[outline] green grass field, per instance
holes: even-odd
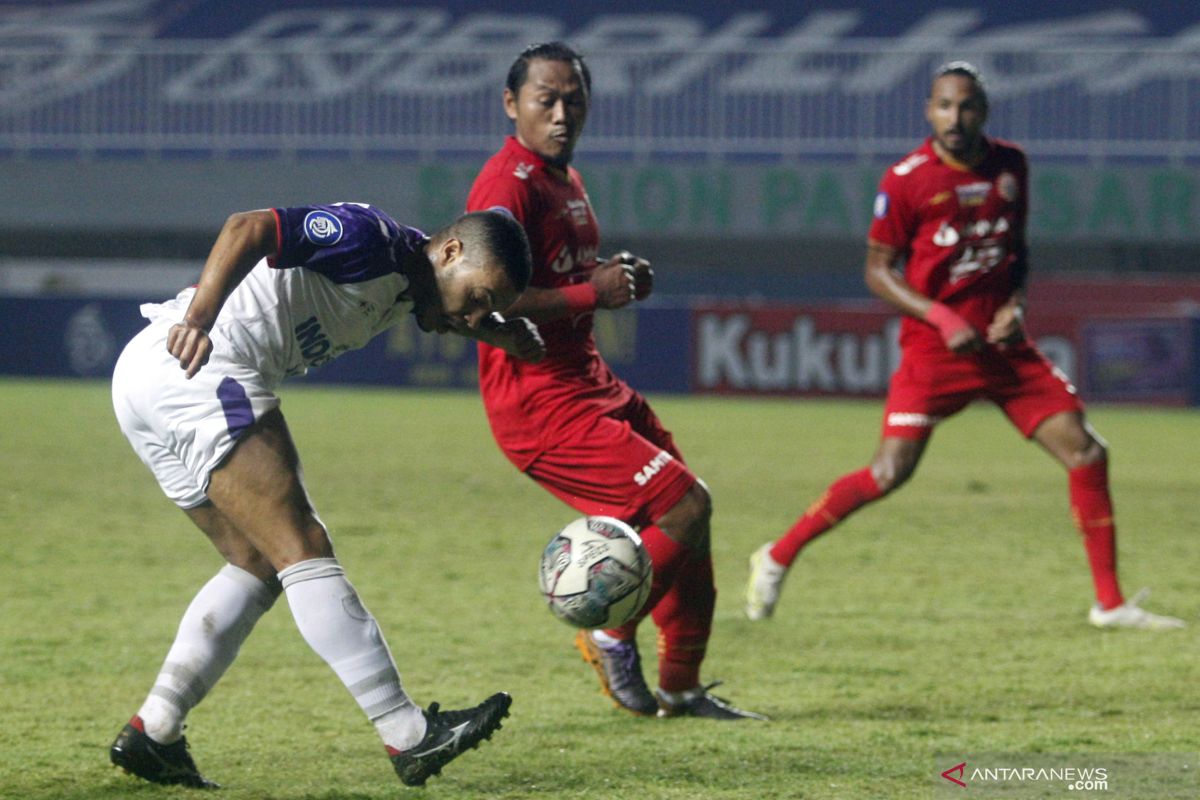
[[[1196,454],[1200,417],[1195,411],[1096,407],[1090,417],[1111,445],[1124,588],[1154,587],[1150,608],[1189,619],[1190,629],[1165,634],[1093,631],[1084,620],[1092,593],[1084,555],[1068,516],[1065,474],[990,408],[974,407],[940,428],[915,479],[897,495],[865,510],[804,553],[792,574],[776,619],[751,625],[739,611],[747,554],[779,533],[837,476],[866,462],[876,442],[878,404],[655,397],[655,406],[714,495],[718,608],[705,676],[727,681],[717,694],[773,717],[766,724],[630,718],[612,709],[570,644],[573,632],[541,607],[535,572],[542,545],[575,514],[513,470],[493,445],[475,395],[284,387],[284,408],[304,460],[308,484],[349,575],[382,625],[413,698],[458,707],[501,689],[514,695],[512,717],[494,740],[456,762],[422,791],[430,798],[919,798],[943,796],[936,774],[971,753],[1091,755],[1093,765],[1122,755],[1155,756],[1163,767],[1132,779],[1131,797],[1196,797],[1200,722],[1198,676],[1200,509]],[[165,498],[119,434],[104,383],[1,381],[0,566],[0,798],[145,798],[195,796],[135,781],[108,766],[107,746],[146,693],[191,595],[221,566],[214,551]],[[397,782],[374,732],[332,672],[303,643],[283,602],[264,618],[222,683],[190,717],[189,739],[203,772],[225,785],[220,797],[337,800],[416,796]],[[642,652],[653,653],[653,627],[646,625]]]

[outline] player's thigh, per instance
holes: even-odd
[[[647,440],[670,453],[678,460],[684,461],[683,455],[675,443],[672,433],[664,426],[654,410],[642,395],[635,393],[633,397],[617,417],[628,421],[633,431]]]
[[[905,352],[900,366],[892,377],[885,405],[881,435],[884,440],[891,438],[918,441],[928,440],[938,422],[957,413],[983,392],[984,384],[971,357],[951,354],[926,354]]]
[[[661,517],[685,496],[697,480],[680,458],[661,444],[651,441],[636,431],[628,420],[605,416],[596,418],[591,426],[562,439],[540,455],[526,470],[530,477],[564,502],[584,514],[613,516],[642,527]]]
[[[278,571],[305,559],[333,556],[332,547],[304,486],[299,457],[281,412],[273,408],[242,434],[230,453],[209,475],[208,495],[216,507]]]
[[[1027,346],[1014,351],[1009,357],[1009,373],[999,379],[990,392],[992,398],[1022,435],[1029,438],[1048,420],[1058,415],[1067,415],[1054,430],[1081,434],[1082,428],[1074,430],[1082,420],[1084,407],[1074,387],[1063,373],[1033,346]]]
[[[113,407],[120,429],[139,458],[151,472],[167,497],[185,510],[205,502],[205,494],[199,478],[193,474],[173,446],[176,436],[171,433],[168,421],[163,419],[162,412],[167,396],[178,391],[172,384],[170,369],[178,370],[165,348],[165,325],[151,325],[144,329],[126,345],[115,366],[112,387]]]
[[[138,440],[150,441],[182,463],[195,485],[184,498],[173,487],[178,481],[154,466],[172,461],[156,458],[151,467],[167,494],[185,509],[202,503],[211,471],[227,457],[244,433],[268,412],[279,407],[278,398],[256,370],[228,359],[220,348],[214,353],[208,364],[189,380],[166,348],[165,341],[169,323],[155,322],[133,339],[123,352],[115,368],[113,384],[114,407],[123,430],[137,449],[138,443],[130,433],[136,431]]]

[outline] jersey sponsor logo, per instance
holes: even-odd
[[[924,428],[931,427],[942,420],[942,418],[918,413],[906,412],[893,412],[888,414],[887,419],[887,425],[895,427],[913,427]]]
[[[563,274],[571,272],[577,265],[588,264],[596,260],[598,255],[598,249],[589,247],[573,253],[568,245],[564,244],[555,258],[550,264],[550,268],[554,273]]]
[[[993,184],[988,181],[984,181],[967,184],[962,184],[955,187],[955,191],[958,197],[960,204],[966,206],[977,206],[983,204],[991,190]]]
[[[955,229],[945,222],[933,238],[934,243],[943,246],[954,246],[964,239],[968,242],[949,269],[949,279],[951,283],[956,283],[972,275],[987,273],[1000,264],[1008,252],[1007,238],[1003,236],[1012,227],[1007,217],[1001,217],[995,220],[981,219],[965,224],[961,230]]]
[[[885,218],[888,212],[890,204],[889,195],[885,192],[879,192],[876,196],[874,201],[873,212],[875,219],[881,219]]]
[[[644,486],[670,462],[675,458],[669,453],[665,451],[660,451],[640,470],[633,475],[634,481],[640,486]]]
[[[524,162],[519,162],[513,172],[514,176],[521,180],[527,180],[535,169],[535,165]]]
[[[892,170],[897,176],[905,176],[911,173],[914,169],[927,161],[929,157],[924,154],[914,154],[895,165]]]
[[[998,178],[996,182],[997,190],[1001,198],[1009,202],[1015,201],[1019,193],[1019,185],[1015,176],[1009,172],[1003,172]]]
[[[336,217],[328,212],[321,210],[315,210],[308,213],[304,219],[303,228],[305,237],[314,244],[320,246],[332,246],[342,239],[343,229],[341,221]]]
[[[951,247],[957,245],[960,240],[960,235],[956,228],[944,220],[938,229],[935,233],[932,239],[933,243],[942,247]]]
[[[305,361],[311,365],[323,363],[320,359],[327,354],[331,347],[330,341],[322,329],[319,321],[316,316],[312,316],[295,326],[294,332]]]

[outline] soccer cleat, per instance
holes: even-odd
[[[752,622],[768,618],[772,615],[779,598],[783,581],[787,573],[788,568],[775,562],[769,553],[774,543],[769,541],[753,553],[750,558],[750,574],[745,593],[745,614]]]
[[[1140,604],[1149,594],[1148,589],[1142,589],[1133,598],[1114,608],[1106,610],[1095,604],[1089,612],[1088,621],[1094,626],[1100,628],[1127,628],[1159,631],[1184,628],[1185,624],[1182,620],[1174,617],[1154,614],[1141,608]]]
[[[575,642],[585,661],[592,665],[599,677],[603,693],[611,698],[617,707],[639,716],[654,716],[658,710],[658,704],[644,680],[636,641],[632,640],[619,642],[607,648],[600,647],[588,630],[579,630]]]
[[[110,749],[110,758],[113,764],[128,773],[153,783],[168,785],[180,785],[203,789],[218,789],[219,785],[203,777],[199,772],[188,750],[186,739],[182,737],[174,743],[166,745],[154,741],[144,731],[144,725],[140,717],[135,715],[119,734]]]
[[[390,747],[386,748],[395,770],[401,781],[408,786],[423,786],[429,777],[437,775],[446,764],[469,749],[475,749],[482,740],[490,739],[493,733],[502,727],[501,720],[507,716],[511,701],[510,695],[502,692],[492,695],[476,707],[455,711],[440,711],[438,702],[432,703],[428,709],[422,712],[427,722],[427,730],[422,740],[410,750],[399,751]]]
[[[719,680],[691,691],[683,693],[684,699],[677,702],[670,700],[660,688],[655,690],[659,709],[657,713],[659,717],[675,717],[688,716],[724,720],[739,720],[743,719],[768,720],[765,715],[736,708],[725,700],[710,694],[709,690],[720,684]]]

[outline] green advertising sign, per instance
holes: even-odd
[[[607,233],[782,234],[862,236],[867,228],[878,180],[886,164],[711,165],[617,164],[580,164],[596,214]],[[1186,242],[1200,240],[1200,170],[1170,167],[1127,167],[1049,166],[1038,170],[1035,163],[1031,178],[1030,237]],[[479,165],[474,164],[433,165],[417,168],[418,218],[424,221],[446,220],[459,211]]]

